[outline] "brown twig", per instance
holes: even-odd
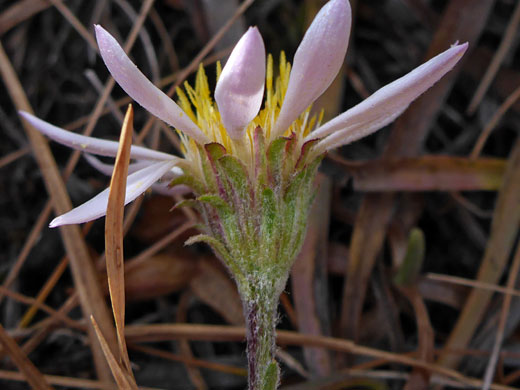
[[[42,310],[58,321],[61,321],[65,324],[71,328],[80,330],[84,332],[87,328],[76,321],[68,317],[64,314],[59,311],[57,311],[46,305],[37,301],[35,298],[29,297],[23,295],[9,290],[3,287],[0,287],[0,292],[11,298],[16,300],[25,304],[32,305],[37,308]]]
[[[63,16],[74,28],[96,53],[98,49],[96,41],[92,35],[83,25],[79,20],[65,4],[60,0],[49,0],[54,6]]]
[[[0,169],[11,163],[24,156],[30,152],[30,148],[28,147],[24,147],[22,148],[17,150],[6,155],[1,158],[0,159]]]
[[[424,362],[406,355],[383,351],[368,347],[361,346],[349,340],[315,335],[309,335],[288,331],[277,331],[277,342],[282,345],[289,345],[327,348],[332,351],[347,352],[384,360],[390,363],[422,368],[429,371],[474,387],[480,387],[483,383],[479,379],[468,377],[455,370]],[[160,324],[158,325],[149,325],[127,326],[126,331],[127,340],[134,342],[153,342],[164,341],[182,338],[191,340],[224,341],[243,341],[245,337],[245,327],[192,324]],[[492,384],[490,389],[499,390],[517,390],[513,388],[497,384]]]
[[[484,129],[480,135],[470,155],[470,159],[476,159],[480,154],[485,144],[491,133],[503,116],[520,98],[520,85],[512,92],[500,106],[486,125]]]
[[[492,60],[471,100],[466,112],[469,116],[473,114],[482,100],[490,85],[499,69],[500,66],[509,50],[513,45],[515,41],[515,35],[518,29],[520,22],[520,3],[517,3],[500,45],[494,55]]]
[[[108,331],[110,327],[108,320],[108,310],[102,298],[98,284],[97,276],[95,272],[85,243],[77,226],[60,227],[60,232],[71,263],[71,267],[74,277],[77,290],[78,289],[84,313],[88,315],[93,313],[102,320],[103,328]],[[53,208],[57,214],[62,214],[71,209],[72,205],[59,171],[46,139],[24,120],[24,128],[29,139],[35,157],[41,169],[48,192],[51,196]],[[0,69],[5,84],[14,103],[18,109],[33,112],[18,79],[2,46],[0,46]],[[100,354],[96,352],[95,336],[90,327],[89,336],[94,347],[93,351],[99,377],[108,380],[110,375]]]
[[[0,325],[0,343],[7,352],[12,360],[21,372],[32,389],[37,390],[52,390],[53,388],[49,386],[46,380],[39,370],[37,369],[20,348],[16,342],[12,339],[4,329],[2,325]]]
[[[516,252],[508,277],[507,284],[506,284],[508,292],[505,294],[500,315],[496,336],[492,351],[485,374],[482,390],[488,390],[493,379],[496,366],[504,337],[504,331],[509,313],[512,298],[512,294],[508,293],[514,288],[520,269],[520,245],[518,245]]]

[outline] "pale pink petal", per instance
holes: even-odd
[[[100,172],[108,176],[112,176],[114,165],[104,163],[90,154],[84,154],[83,156],[89,164]],[[147,160],[141,160],[143,161],[138,161],[134,163],[130,163],[128,167],[128,174],[131,174],[137,171],[145,168],[149,166],[155,162]]]
[[[244,128],[255,118],[259,111],[262,103],[264,90],[266,65],[265,47],[261,35],[256,27],[250,27],[236,45],[224,67],[217,83],[214,96],[224,125],[230,137],[234,139],[241,139],[244,134]]]
[[[307,136],[307,139],[323,138],[316,146],[316,150],[320,152],[353,142],[374,132],[395,120],[410,104],[414,100],[427,90],[450,70],[454,67],[466,51],[468,43],[454,46],[420,66],[401,78],[380,89],[362,102],[331,120]]]
[[[176,195],[183,195],[192,192],[191,188],[185,185],[176,185],[174,188],[169,186],[170,181],[184,173],[181,168],[174,166],[171,170],[165,173],[161,178],[167,182],[154,183],[151,187],[153,191],[163,195],[171,196]],[[96,169],[107,176],[112,176],[114,165],[104,163],[90,154],[83,154],[84,158]],[[143,161],[138,161],[129,165],[128,169],[128,173],[131,174],[151,165],[154,163],[143,159]]]
[[[24,111],[20,111],[19,114],[33,126],[37,130],[51,139],[59,143],[69,147],[75,149],[85,152],[103,156],[115,157],[119,146],[118,142],[89,137],[70,132],[50,124]],[[131,146],[131,158],[135,159],[152,160],[178,160],[178,157],[165,153],[156,151],[142,147],[136,146]]]
[[[272,134],[275,137],[281,136],[298,116],[328,88],[336,76],[342,65],[347,49],[351,24],[351,10],[348,0],[330,0],[318,13],[305,35],[295,54],[289,81],[283,104]]]
[[[84,158],[86,159],[89,164],[102,173],[108,176],[112,176],[114,165],[104,163],[90,154],[83,154]],[[154,161],[146,160],[142,160],[134,163],[129,164],[128,170],[128,174],[131,174],[147,167],[154,163]],[[172,180],[177,177],[183,174],[183,172],[181,168],[175,166],[168,172],[163,175],[163,179]]]
[[[85,203],[62,215],[54,219],[49,225],[51,228],[71,224],[77,224],[87,222],[96,219],[105,215],[108,203],[109,189],[106,189]],[[125,200],[125,205],[132,201],[144,192],[174,166],[175,162],[169,161],[163,161],[151,165],[128,176],[127,181]]]
[[[96,24],[95,28],[97,40],[101,55],[110,73],[126,93],[151,113],[170,125],[176,128],[192,138],[199,143],[202,144],[209,142],[208,138],[174,101],[147,79],[137,67],[132,62],[118,43],[109,33],[100,26]]]
[[[157,183],[153,185],[152,186],[152,190],[162,195],[169,196],[180,195],[184,195],[188,194],[192,192],[192,190],[189,186],[180,184],[173,187],[170,187],[168,182],[163,182],[165,183]]]

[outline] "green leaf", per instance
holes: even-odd
[[[246,170],[243,164],[235,157],[228,155],[226,155],[219,158],[218,162],[220,166],[219,172],[225,175],[229,181],[233,190],[241,200],[245,201],[250,199],[251,195],[251,188]]]
[[[254,133],[254,148],[255,170],[255,181],[258,189],[266,185],[267,181],[267,168],[265,148],[265,138],[263,130],[260,126],[257,126]]]
[[[179,185],[186,185],[190,187],[195,193],[200,194],[206,192],[204,186],[200,181],[195,178],[195,175],[191,174],[187,174],[177,177],[170,182],[169,187],[173,187]]]
[[[206,149],[199,145],[198,149],[200,156],[202,171],[204,178],[206,186],[206,191],[200,193],[211,192],[218,192],[219,186],[218,188],[217,182],[213,168],[208,157],[208,153]]]
[[[414,284],[416,281],[423,263],[425,251],[425,238],[423,232],[418,227],[411,230],[408,240],[408,244],[406,253],[400,268],[399,268],[398,272],[394,278],[394,283],[399,286],[408,286]]]
[[[313,187],[317,169],[321,161],[321,156],[305,166],[303,170],[299,172],[291,178],[290,183],[284,196],[283,209],[281,213],[283,216],[282,222],[284,225],[282,231],[282,241],[281,246],[283,253],[278,257],[285,262],[292,262],[295,255],[299,252],[305,236],[308,214],[314,197],[315,191]]]
[[[195,199],[185,199],[176,203],[170,210],[171,211],[181,208],[186,207],[190,207],[198,209],[200,208],[197,200]]]
[[[301,169],[306,165],[309,154],[312,149],[312,147],[320,140],[318,139],[311,139],[303,144],[302,146],[300,155],[296,164],[296,168],[297,170]],[[320,163],[323,156],[319,157]]]
[[[297,144],[297,138],[295,133],[292,133],[290,137],[288,138],[285,146],[284,155],[282,158],[283,164],[283,177],[285,178],[289,177],[294,172],[298,156],[295,152]]]
[[[267,153],[268,167],[268,172],[271,180],[274,187],[283,187],[283,169],[285,146],[289,139],[281,137],[283,138],[278,138],[271,142],[268,149]]]
[[[213,207],[217,214],[212,217],[210,210],[206,214],[208,219],[207,222],[213,228],[219,225],[219,229],[222,235],[222,239],[229,249],[231,257],[237,262],[247,260],[247,256],[245,256],[247,249],[251,244],[252,239],[244,240],[244,236],[241,232],[237,212],[233,207],[220,196],[212,194],[207,194],[197,198],[198,201],[205,203]],[[216,230],[213,231],[216,235]]]
[[[218,160],[220,157],[224,156],[227,152],[224,146],[218,143],[215,142],[207,144],[203,146],[209,158],[214,161]]]
[[[277,262],[276,249],[279,247],[278,242],[280,237],[277,237],[280,223],[279,221],[280,215],[278,211],[276,196],[271,188],[265,188],[262,193],[260,201],[261,201],[260,210],[261,217],[259,249],[259,258],[267,260],[269,262]]]
[[[277,204],[275,196],[273,190],[269,188],[265,188],[262,193],[261,201],[262,209],[261,211],[262,215],[262,220],[261,225],[262,235],[266,235],[271,236],[274,231],[276,226],[278,213],[277,212]]]
[[[269,363],[269,364],[265,372],[265,376],[263,380],[262,390],[276,390],[277,387],[279,382],[279,368],[277,362],[274,360]]]
[[[220,196],[212,194],[205,194],[200,196],[195,200],[205,203],[206,203],[212,206],[219,211],[223,212],[227,214],[231,214],[232,213],[232,209],[230,205],[223,199]]]
[[[247,172],[245,167],[241,161],[235,157],[227,155],[220,158],[218,161],[220,167],[221,177],[226,178],[227,182],[226,188],[230,191],[228,197],[233,206],[237,223],[240,230],[246,239],[242,239],[242,246],[250,253],[250,257],[254,257],[258,251],[258,235],[256,227],[258,218],[255,212],[255,207],[254,192]]]
[[[191,245],[202,242],[208,244],[213,250],[216,256],[220,258],[229,268],[233,275],[237,280],[243,280],[243,274],[240,268],[234,260],[226,248],[223,243],[211,236],[204,234],[200,234],[190,237],[187,241],[186,239],[185,245]]]

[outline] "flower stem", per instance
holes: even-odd
[[[249,390],[274,390],[278,387],[279,368],[274,356],[276,349],[275,337],[276,338],[275,330],[277,315],[277,309],[278,299],[264,299],[267,297],[259,295],[256,299],[252,299],[244,302],[244,312],[246,320],[247,334],[248,378],[249,386]]]

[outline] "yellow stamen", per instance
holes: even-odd
[[[184,111],[199,127],[208,137],[211,141],[223,145],[229,154],[236,156],[248,167],[252,170],[254,157],[253,148],[254,131],[258,125],[263,129],[267,142],[271,142],[271,129],[274,125],[279,113],[288,85],[291,66],[286,60],[283,50],[280,55],[279,73],[274,79],[273,57],[269,54],[267,58],[265,93],[265,102],[264,107],[246,128],[244,138],[238,141],[230,138],[221,120],[216,103],[212,99],[206,74],[201,64],[196,75],[194,88],[187,82],[183,83],[185,91],[177,89],[178,100],[179,104]],[[294,133],[297,141],[301,143],[303,139],[323,117],[323,109],[317,119],[315,115],[310,116],[310,106],[297,118],[285,132],[283,136],[289,136]],[[199,153],[195,141],[181,134],[182,147],[187,160],[201,167]],[[217,81],[220,76],[222,69],[219,61],[216,67]]]

